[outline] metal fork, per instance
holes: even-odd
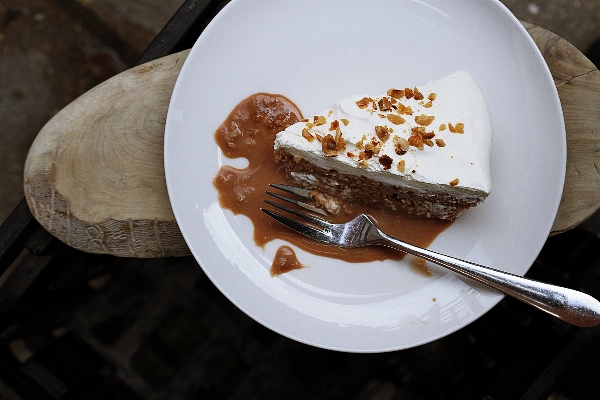
[[[524,302],[552,315],[568,323],[582,327],[591,327],[600,323],[600,302],[587,294],[570,289],[544,283],[448,256],[415,246],[397,239],[381,231],[369,217],[363,214],[344,224],[333,224],[320,217],[310,215],[265,199],[263,201],[277,208],[309,222],[310,224],[302,223],[267,209],[261,208],[266,214],[299,233],[317,241],[341,247],[358,247],[368,245],[380,245],[390,247],[440,265],[448,269]],[[310,199],[309,190],[286,185],[270,184],[270,186],[306,199]],[[309,210],[316,207],[307,203],[267,191],[267,194]]]

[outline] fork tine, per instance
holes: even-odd
[[[277,203],[264,199],[263,198],[263,202],[273,206],[296,216],[304,219],[321,227],[326,228],[332,228],[331,224],[321,218],[306,214],[300,212]]]
[[[327,213],[323,210],[313,205],[298,201],[298,200],[291,199],[273,192],[267,191],[266,190],[266,194],[267,194],[281,200],[286,201],[293,204],[306,209],[313,212],[326,216],[327,216]]]
[[[260,208],[261,212],[262,211],[279,222],[297,232],[314,240],[326,243],[331,243],[332,238],[325,233],[325,232],[311,226],[304,224],[281,215],[268,209]]]
[[[301,188],[287,185],[273,183],[269,183],[269,187],[270,186],[288,193],[291,193],[307,199],[311,199],[310,194],[309,196],[310,191],[306,189]]]

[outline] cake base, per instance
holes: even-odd
[[[397,211],[401,210],[411,214],[428,218],[433,217],[445,220],[455,220],[464,210],[476,206],[486,198],[486,194],[472,191],[467,192],[463,190],[459,193],[455,187],[441,188],[437,185],[431,185],[431,189],[417,190],[400,185],[396,186],[373,180],[364,176],[356,175],[342,174],[334,170],[327,170],[314,165],[303,159],[296,159],[289,153],[282,149],[275,151],[275,160],[284,166],[288,180],[307,189],[313,189],[318,192],[332,197],[318,197],[314,199],[330,212],[336,212],[342,208],[343,203],[358,204],[378,208],[385,208]]]

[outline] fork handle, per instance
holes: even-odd
[[[529,279],[519,276],[441,254],[409,244],[394,238],[377,229],[380,238],[372,238],[372,243],[391,247],[440,265],[454,272],[474,280],[544,311],[568,323],[582,327],[591,327],[600,323],[600,302],[593,297],[581,292]]]

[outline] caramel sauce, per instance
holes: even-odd
[[[298,260],[294,251],[291,247],[284,245],[279,247],[274,258],[270,271],[271,276],[276,276],[290,271],[295,269],[299,269],[305,267]]]
[[[349,262],[364,262],[389,259],[400,260],[404,257],[404,253],[380,246],[373,246],[350,249],[344,249],[319,243],[294,232],[260,211],[261,207],[269,207],[262,200],[267,197],[268,183],[286,183],[285,170],[274,162],[273,144],[276,134],[303,118],[299,109],[288,99],[281,95],[257,93],[241,101],[232,111],[215,133],[215,139],[225,156],[231,158],[245,157],[249,163],[246,168],[240,169],[223,165],[213,180],[213,184],[218,189],[220,205],[236,214],[246,215],[254,224],[254,242],[261,247],[278,237],[313,254],[340,259]],[[427,219],[411,216],[403,212],[397,212],[352,205],[345,205],[344,210],[337,215],[328,217],[329,221],[336,223],[346,222],[363,212],[374,218],[381,229],[392,236],[421,247],[427,247],[443,231],[450,226],[452,222],[435,219]],[[419,264],[413,267],[422,273],[428,275],[426,267]]]

